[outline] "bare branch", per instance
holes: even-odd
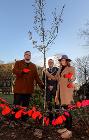
[[[83,39],[86,40],[86,45],[82,45],[85,46],[89,46],[89,21],[88,21],[85,26],[86,28],[80,31],[80,37],[81,37],[85,38]]]

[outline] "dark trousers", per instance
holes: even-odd
[[[29,107],[29,102],[31,98],[31,94],[23,94],[15,93],[14,96],[14,100],[13,104],[16,105],[20,105],[24,107]],[[23,115],[22,117],[22,121],[25,122],[28,120],[28,115]]]
[[[65,124],[65,128],[66,128],[71,131],[72,127],[72,116],[69,112],[70,116],[69,117],[65,116],[66,118]]]
[[[20,105],[26,107],[30,106],[29,105],[29,103],[31,96],[31,94],[23,94],[15,93],[14,96],[14,100],[13,104],[16,105]]]
[[[55,100],[56,92],[56,88],[52,88],[54,89],[51,91],[47,88],[46,93],[46,100],[49,112],[50,111],[52,111],[52,98]],[[59,109],[59,106],[61,105],[56,105],[56,102],[55,105],[55,109]],[[55,101],[54,101],[54,102],[55,102]]]
[[[51,112],[52,108],[52,97],[55,98],[55,95],[53,94],[56,94],[55,91],[50,91],[48,88],[46,91],[46,99],[48,111],[49,109]]]
[[[65,124],[65,128],[66,128],[71,131],[72,127],[72,116],[70,112],[68,112],[69,114],[69,116],[65,115],[66,119]],[[64,109],[67,109],[68,107],[69,106],[66,105],[62,106]]]

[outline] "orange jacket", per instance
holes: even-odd
[[[30,62],[29,66],[26,66],[26,64],[24,60],[19,60],[21,61],[16,61],[15,65],[13,69],[13,74],[17,75],[16,76],[16,78],[14,88],[14,93],[28,94],[32,94],[34,90],[34,80],[36,80],[37,84],[41,87],[39,88],[44,88],[44,86],[42,82],[39,78],[37,71],[36,65],[31,62]],[[29,69],[29,72],[28,73],[24,73],[23,70],[25,68]]]

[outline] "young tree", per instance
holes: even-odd
[[[34,9],[34,31],[38,34],[39,38],[39,40],[34,40],[33,36],[31,31],[27,32],[29,33],[29,39],[32,40],[33,47],[38,49],[39,51],[43,53],[44,59],[44,66],[46,69],[46,52],[48,49],[48,47],[54,43],[54,41],[56,38],[58,34],[60,25],[61,24],[63,20],[62,17],[65,5],[64,4],[60,12],[61,13],[58,13],[59,9],[58,10],[55,8],[54,12],[52,12],[53,19],[51,23],[49,24],[52,26],[48,27],[50,26],[45,26],[47,25],[46,22],[47,21],[45,12],[46,4],[46,0],[33,0],[35,1],[33,5]],[[46,85],[45,87],[44,102],[44,110],[46,109],[45,104],[46,106]],[[45,79],[45,86],[46,84],[46,77]]]

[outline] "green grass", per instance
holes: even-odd
[[[40,107],[43,108],[43,98],[40,94],[39,91],[35,91],[35,93],[31,99],[29,103],[30,107],[31,106],[35,105]],[[0,92],[0,98],[2,98],[6,100],[9,104],[13,104],[14,94],[4,94]]]
[[[3,98],[4,99],[11,104],[13,104],[13,94],[4,94],[0,93],[0,98]]]
[[[43,111],[44,109],[44,101],[43,94],[42,96],[40,90],[35,90],[35,92],[32,97],[30,101],[29,102],[29,106],[31,107],[35,105]],[[9,104],[13,104],[14,94],[2,94],[0,91],[0,98],[2,98],[6,100]],[[52,105],[54,108],[54,102],[52,99]]]

